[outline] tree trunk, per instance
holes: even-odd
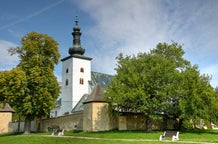
[[[24,128],[24,134],[30,134],[31,124],[31,120],[26,119],[25,121]]]
[[[167,130],[168,129],[167,124],[167,118],[163,118],[163,128],[162,126],[163,130]]]
[[[20,115],[18,115],[18,132],[20,132]]]
[[[37,117],[37,131],[38,133],[41,129],[42,119],[41,115],[38,119]]]
[[[181,130],[183,125],[183,119],[179,119],[178,126],[178,130]]]
[[[146,121],[146,127],[147,131],[151,131],[152,129],[152,120],[148,118]]]

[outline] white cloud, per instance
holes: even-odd
[[[96,0],[86,0],[82,1],[78,1],[77,5],[93,19],[96,25],[90,27],[89,35],[92,41],[96,42],[96,49],[93,49],[93,62],[92,62],[94,69],[108,73],[112,72],[115,66],[116,61],[115,58],[120,52],[131,55],[140,52],[144,52],[155,47],[158,42],[169,42],[172,40],[184,45],[184,49],[186,52],[186,58],[194,64],[198,64],[202,69],[207,65],[217,64],[216,56],[215,55],[218,51],[217,47],[218,43],[218,31],[217,27],[218,23],[218,15],[217,11],[218,3],[215,1],[176,1],[168,0],[170,1],[152,0],[109,0],[111,1],[103,0],[100,1]],[[213,77],[217,77],[218,73],[213,73]]]
[[[1,49],[0,58],[0,71],[4,70],[8,70],[14,67],[18,64],[18,59],[17,55],[10,56],[8,52],[8,49],[12,47],[16,47],[17,45],[11,42],[3,40],[0,40],[0,51]]]
[[[96,69],[98,68],[107,72],[112,72],[115,66],[116,61],[115,58],[120,52],[130,55],[135,54],[139,52],[143,52],[148,51],[149,48],[153,48],[158,42],[167,40],[162,35],[160,29],[156,29],[158,22],[154,19],[162,19],[159,15],[159,4],[155,2],[151,3],[147,3],[147,1],[133,1],[129,0],[124,2],[120,0],[117,1],[83,1],[83,3],[80,3],[83,10],[90,14],[97,24],[91,29],[89,33],[91,37],[95,37],[95,41],[100,43],[99,49],[97,49],[94,55],[93,65]]]
[[[56,77],[58,82],[62,82],[62,76],[58,74],[55,74]]]
[[[218,64],[213,64],[215,65],[210,65],[206,67],[203,68],[201,73],[204,74],[209,74],[207,75],[212,76],[211,85],[215,87],[217,87],[218,85],[217,86],[218,80],[218,74],[217,67],[218,69]]]

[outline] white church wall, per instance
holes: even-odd
[[[63,83],[62,88],[62,95],[61,93],[62,101],[62,106],[60,112],[61,116],[62,115],[67,113],[70,114],[73,108],[79,101],[84,94],[88,94],[88,81],[92,80],[91,79],[91,61],[86,59],[74,57],[72,57],[62,62],[62,79]]]
[[[73,68],[72,63],[72,59],[68,59],[63,62],[62,63],[62,84],[61,103],[62,106],[60,111],[60,115],[63,115],[65,113],[69,113],[72,108],[72,88],[73,90],[72,83],[72,74]]]
[[[73,108],[76,105],[84,94],[88,94],[88,81],[92,80],[91,79],[91,61],[89,60],[74,58],[73,59]],[[83,72],[79,71],[82,69],[83,69]]]

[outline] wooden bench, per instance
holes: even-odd
[[[51,135],[54,136],[55,134],[59,136],[64,135],[64,129],[60,129],[60,127],[58,126],[51,126],[53,127],[48,127],[48,130]]]
[[[161,141],[166,139],[166,137],[172,137],[172,141],[180,140],[179,139],[179,131],[165,131],[163,135],[160,136],[159,140]]]

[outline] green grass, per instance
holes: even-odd
[[[33,133],[29,135],[15,134],[4,134],[0,135],[0,144],[63,144],[103,144],[101,143],[108,144],[143,144],[159,144],[169,142],[171,142],[169,137],[167,141],[159,142],[158,140],[159,136],[164,132],[160,131],[154,131],[150,132],[142,131],[110,131],[108,132],[96,132],[92,133],[84,132],[65,132],[65,137],[50,136],[48,133]],[[199,131],[186,131],[180,132],[180,144],[189,142],[190,143],[201,142],[205,142],[218,143],[218,131],[201,131],[197,130]]]

